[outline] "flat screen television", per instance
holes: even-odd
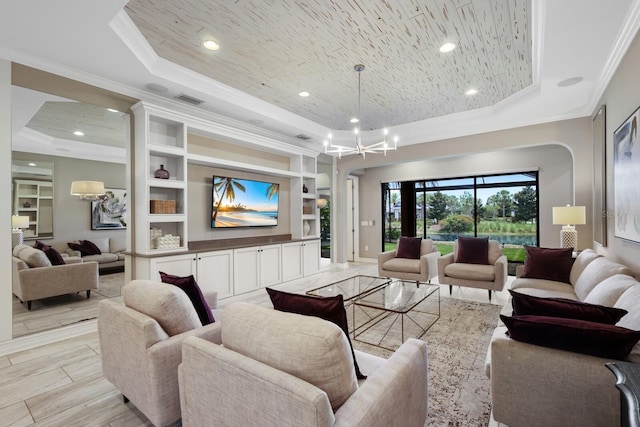
[[[215,229],[221,228],[254,227],[277,226],[278,220],[279,196],[279,184],[277,183],[213,175],[211,227]]]

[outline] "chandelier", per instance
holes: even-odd
[[[360,154],[364,159],[367,153],[382,153],[386,156],[387,151],[396,150],[398,138],[396,135],[393,140],[394,144],[391,148],[387,141],[388,131],[385,127],[383,130],[383,140],[367,145],[363,145],[361,137],[361,73],[366,67],[361,64],[356,64],[353,69],[358,73],[358,116],[350,121],[357,124],[354,130],[355,136],[355,146],[344,146],[333,143],[331,134],[328,135],[328,140],[324,140],[324,153],[337,153],[339,159],[344,154]]]

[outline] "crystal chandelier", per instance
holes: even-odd
[[[355,136],[355,146],[348,146],[338,145],[333,143],[331,134],[328,135],[328,140],[324,140],[324,153],[337,153],[339,159],[344,154],[360,154],[364,159],[367,153],[382,153],[386,156],[387,151],[396,150],[398,138],[396,135],[393,140],[393,147],[389,146],[387,141],[388,133],[387,128],[383,129],[383,133],[384,137],[382,141],[377,142],[367,145],[363,145],[361,138],[361,73],[366,67],[361,64],[356,64],[353,69],[358,73],[358,116],[350,121],[357,123],[354,130]]]

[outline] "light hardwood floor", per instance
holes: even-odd
[[[124,404],[121,395],[102,375],[97,332],[35,348],[0,357],[0,426],[106,426],[131,427],[152,425],[131,403]],[[354,263],[347,268],[332,266],[325,267],[320,274],[276,286],[279,290],[300,292],[358,274],[377,275],[377,265],[368,263]],[[452,297],[488,303],[487,291],[465,288],[454,288]],[[261,290],[249,294],[222,300],[220,306],[237,301],[243,301],[263,304],[269,301],[265,291]],[[493,296],[491,303],[503,305],[509,300],[509,293],[505,290]],[[441,296],[449,296],[448,286],[441,286]]]

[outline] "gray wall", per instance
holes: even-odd
[[[0,198],[5,201],[4,208],[0,210],[0,224],[6,224],[0,227],[0,241],[5,243],[0,246],[0,342],[9,341],[12,337],[12,287],[11,234],[11,206],[12,202],[11,195],[11,141],[12,137],[11,132],[11,62],[0,59],[0,159],[4,158],[4,166],[0,166]]]

